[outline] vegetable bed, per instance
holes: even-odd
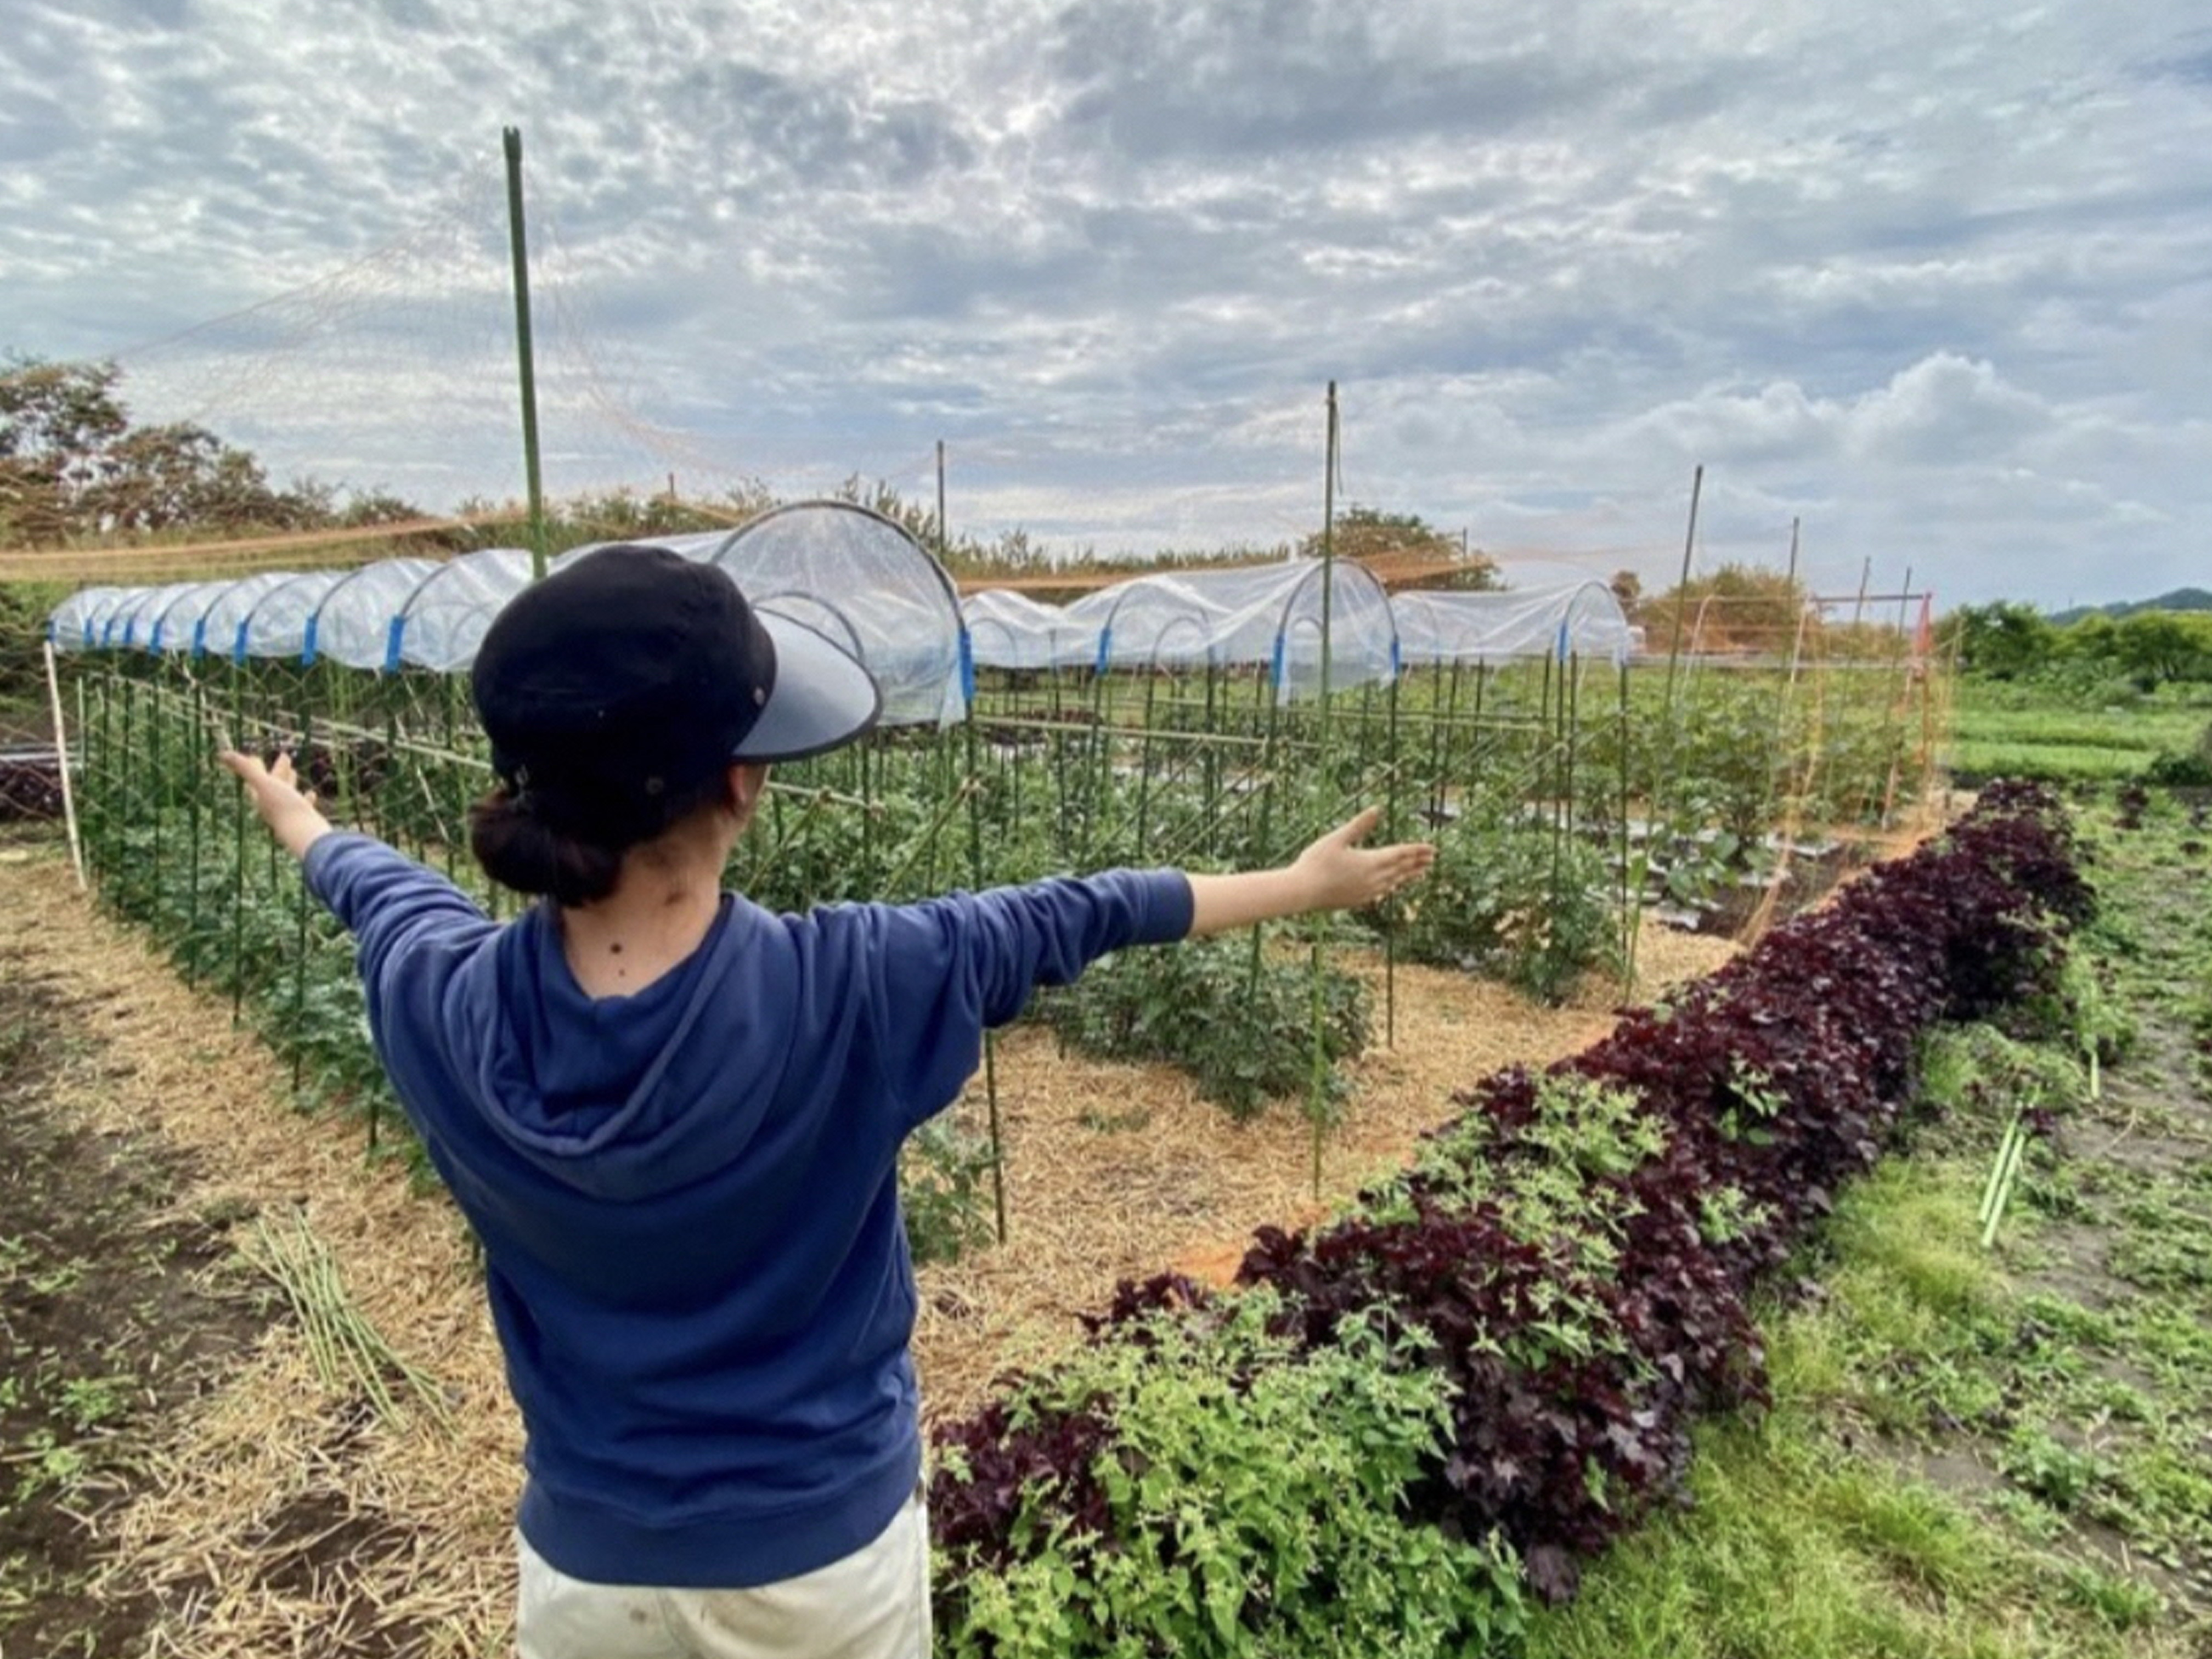
[[[1762,1402],[1765,1360],[1746,1301],[1832,1206],[1838,1184],[1868,1168],[1909,1127],[1922,1036],[1936,1024],[2057,999],[2066,933],[2092,907],[2055,801],[2034,788],[1997,787],[1945,842],[1868,874],[1821,912],[1790,921],[1674,1004],[1631,1012],[1607,1038],[1539,1077],[1516,1068],[1482,1080],[1406,1173],[1364,1194],[1350,1214],[1311,1234],[1261,1230],[1228,1297],[1171,1275],[1122,1289],[1080,1352],[938,1431],[933,1492],[941,1647],[955,1654],[1376,1654],[1486,1647],[1520,1628],[1528,1598],[1571,1595],[1583,1560],[1682,1487],[1694,1415]]]

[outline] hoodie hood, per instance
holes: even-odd
[[[549,902],[529,909],[475,965],[484,983],[466,988],[450,1006],[477,1027],[475,1083],[484,1121],[521,1157],[552,1180],[590,1195],[622,1201],[647,1198],[690,1184],[741,1158],[757,1133],[778,1081],[784,1047],[761,1036],[790,1021],[769,983],[732,984],[733,969],[761,942],[744,936],[775,925],[773,918],[726,895],[704,939],[681,963],[633,995],[592,999],[579,987],[565,957],[557,913]],[[735,1074],[728,1062],[739,1056],[774,1071]],[[700,1041],[699,1028],[711,1015],[720,1040]]]

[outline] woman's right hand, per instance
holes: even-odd
[[[1371,848],[1361,844],[1381,821],[1381,808],[1370,808],[1309,845],[1291,865],[1279,869],[1223,875],[1189,875],[1194,902],[1190,937],[1200,937],[1259,922],[1319,911],[1362,908],[1389,896],[1425,873],[1436,857],[1433,845],[1417,842]]]
[[[218,754],[221,763],[241,780],[258,815],[294,858],[304,859],[307,848],[332,829],[316,806],[314,793],[300,789],[290,754],[280,753],[273,764],[264,763],[258,757],[226,750]]]
[[[1291,872],[1310,890],[1310,910],[1362,908],[1389,896],[1425,874],[1436,857],[1432,843],[1407,842],[1371,848],[1362,844],[1382,820],[1382,808],[1371,806],[1307,846],[1291,866]]]

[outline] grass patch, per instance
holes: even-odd
[[[2088,1512],[2110,1468],[2045,1429],[2023,1428],[2003,1447],[2002,1468],[1937,1452],[1947,1422],[2005,1420],[2023,1309],[2053,1338],[2117,1336],[2109,1319],[2050,1298],[2023,1298],[1975,1243],[1976,1172],[1962,1160],[1886,1165],[1842,1202],[1817,1297],[1766,1320],[1776,1407],[1763,1420],[1717,1423],[1703,1432],[1692,1482],[1694,1506],[1631,1536],[1589,1572],[1574,1605],[1538,1616],[1527,1650],[1532,1659],[1736,1659],[1764,1654],[1800,1659],[1865,1659],[1865,1656],[2158,1659],[2194,1652],[2163,1594],[2087,1559],[2055,1555],[2070,1509]],[[1916,1474],[1924,1453],[1952,1490]]]
[[[2148,1635],[2159,1603],[2091,1565],[2051,1571],[1955,1499],[1838,1447],[1801,1404],[1784,1401],[1764,1425],[1723,1425],[1704,1437],[1692,1486],[1696,1508],[1629,1538],[1588,1577],[1577,1603],[1538,1619],[1527,1650],[1532,1659],[1607,1659],[1664,1655],[1674,1659],[1737,1659],[1757,1654],[1804,1659],[1868,1659],[1868,1656],[2160,1656],[2186,1651]]]

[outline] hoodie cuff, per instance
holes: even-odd
[[[1188,878],[1178,869],[1131,872],[1139,887],[1139,921],[1133,944],[1158,945],[1180,941],[1188,937],[1194,913],[1194,902]]]

